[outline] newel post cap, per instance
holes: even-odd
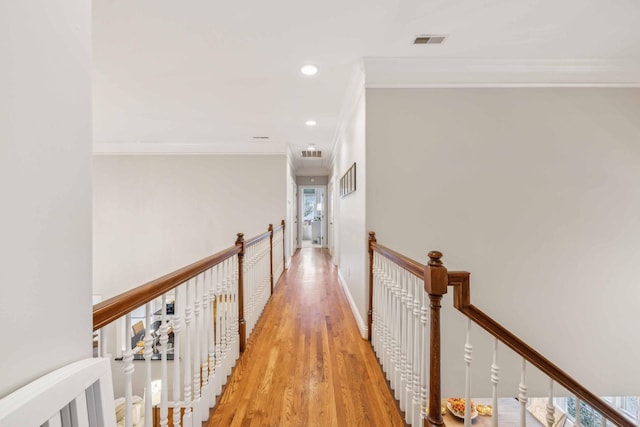
[[[427,293],[434,295],[443,295],[447,293],[448,281],[448,272],[441,260],[443,254],[439,251],[431,251],[428,253],[429,261],[425,267],[424,280],[424,288]]]

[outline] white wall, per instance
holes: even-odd
[[[122,292],[233,245],[238,232],[244,232],[247,238],[266,232],[269,223],[279,224],[286,214],[286,155],[235,155],[113,156],[94,156],[94,292],[106,298]]]
[[[3,261],[0,270],[0,322],[3,326],[0,356],[0,398],[34,379],[67,363],[91,356],[91,105],[91,2],[72,0],[39,0],[28,2],[9,0],[3,2],[0,17],[0,181],[3,208],[0,219],[0,255]]]
[[[472,302],[520,336],[592,390],[603,395],[639,395],[640,367],[635,363],[640,352],[638,336],[640,289],[640,120],[640,89],[579,89],[559,88],[555,89],[479,89],[367,90],[367,228],[377,231],[379,242],[425,263],[427,250],[442,250],[446,267],[471,271]],[[462,391],[464,324],[448,295],[443,303],[445,314],[444,379],[447,386]],[[490,355],[481,357],[478,350],[489,343],[475,338],[474,361],[488,386]],[[517,395],[517,377],[501,388],[504,395]]]
[[[367,235],[365,224],[365,203],[366,197],[365,178],[365,98],[364,85],[349,110],[344,123],[340,130],[339,139],[336,145],[337,153],[333,171],[333,183],[338,182],[340,178],[355,161],[356,165],[357,183],[358,187],[356,191],[338,200],[335,215],[337,219],[337,246],[336,251],[340,275],[346,285],[351,305],[363,336],[366,336],[366,327],[368,307],[368,275],[367,262],[368,258]]]

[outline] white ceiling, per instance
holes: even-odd
[[[325,152],[324,160],[295,160],[298,168],[326,168],[354,71],[363,66],[368,87],[406,87],[447,84],[550,83],[636,83],[640,82],[640,2],[629,0],[474,0],[470,1],[450,0],[326,0],[318,2],[295,0],[217,2],[200,0],[94,0],[94,152],[238,152],[283,153],[290,148],[296,156],[311,143]],[[421,34],[443,34],[449,36],[443,45],[411,45],[414,37]],[[313,78],[303,76],[298,70],[304,63],[315,63],[321,71]],[[311,129],[303,123],[314,118],[319,124]],[[269,136],[268,140],[254,140],[254,136]]]

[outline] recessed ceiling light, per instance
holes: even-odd
[[[305,64],[307,65],[302,66],[300,70],[303,74],[308,76],[312,76],[318,73],[318,67],[314,65],[310,64]]]
[[[308,126],[313,127],[311,126],[316,126],[317,124],[318,123],[314,120],[308,120],[304,123]]]

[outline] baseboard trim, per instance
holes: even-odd
[[[368,328],[366,322],[362,318],[358,310],[354,300],[344,279],[340,271],[338,269],[338,279],[339,283],[342,288],[349,303],[350,308],[356,322],[361,335],[363,339],[368,339]]]

